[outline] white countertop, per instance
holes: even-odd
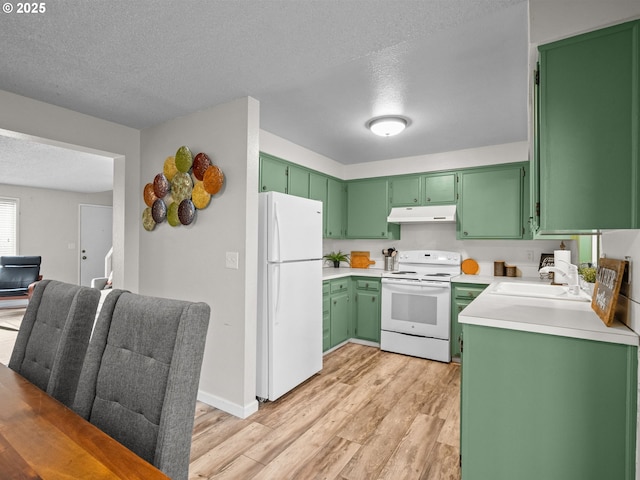
[[[590,302],[584,302],[501,295],[490,293],[491,286],[483,292],[461,312],[458,318],[459,323],[539,333],[635,346],[639,345],[639,336],[620,321],[615,321],[611,327],[607,327],[592,309]],[[509,281],[514,277],[497,277],[504,281]]]
[[[497,277],[492,275],[472,275],[462,274],[451,279],[452,283],[462,283],[483,284],[488,285],[494,282],[502,281],[507,282],[518,282],[539,283],[549,283],[549,279],[542,280],[539,276],[533,277],[511,277],[501,276]]]
[[[356,268],[342,267],[338,268],[332,267],[325,267],[323,270],[323,280],[328,280],[352,276],[363,276],[380,278],[385,271],[384,269],[370,268]]]
[[[380,278],[385,273],[385,269],[373,268],[358,268],[342,267],[338,268],[332,267],[323,267],[323,280],[327,280],[352,276],[364,276]],[[451,279],[452,283],[464,283],[483,284],[488,285],[496,281],[512,281],[517,282],[521,281],[530,283],[535,282],[548,283],[548,280],[542,280],[538,277],[497,277],[490,275],[470,275],[462,274]]]

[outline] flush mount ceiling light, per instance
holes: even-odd
[[[379,117],[369,120],[366,125],[373,133],[379,136],[392,136],[400,133],[408,126],[408,121],[406,118],[399,116],[382,116],[384,117]]]

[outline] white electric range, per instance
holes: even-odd
[[[412,250],[398,253],[397,270],[384,273],[382,277],[381,321],[381,349],[387,351],[446,362],[450,362],[450,313],[451,279],[461,273],[461,254],[456,252],[433,250]]]

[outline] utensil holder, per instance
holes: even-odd
[[[388,257],[384,257],[384,270],[387,271],[393,271],[395,266],[395,257],[391,256],[386,256]]]

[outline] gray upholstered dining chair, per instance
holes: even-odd
[[[187,479],[196,400],[210,310],[208,304],[143,296],[116,289],[105,298],[88,349],[73,408],[76,412],[175,480]]]
[[[23,317],[8,366],[34,384],[70,408],[75,397],[76,389],[96,314],[100,293],[95,289],[47,279],[37,283]]]

